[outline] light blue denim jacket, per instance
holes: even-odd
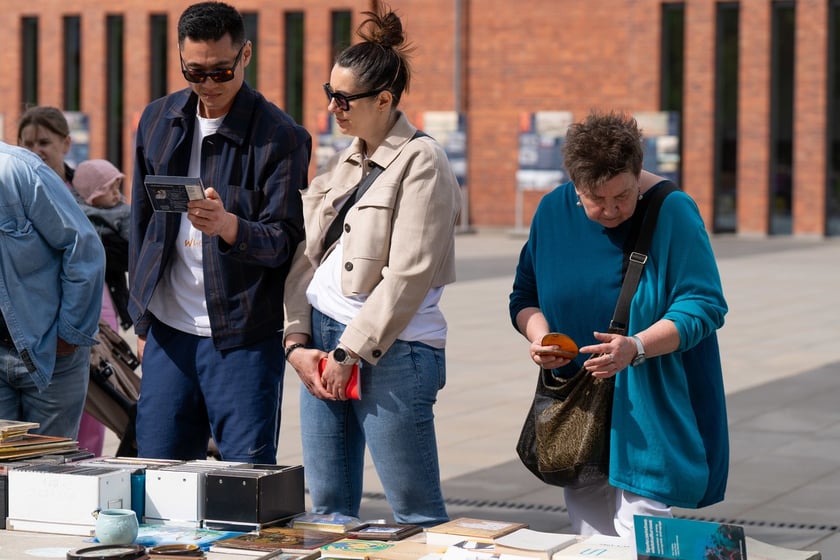
[[[104,249],[94,228],[61,179],[35,155],[26,150],[0,142],[0,308],[16,347],[39,390],[49,385],[55,364],[57,337],[77,346],[91,346],[95,344],[101,307],[105,259]]]

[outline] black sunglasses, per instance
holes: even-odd
[[[193,83],[204,83],[209,78],[217,83],[222,83],[230,81],[235,77],[235,70],[241,58],[244,48],[247,43],[246,39],[240,48],[233,63],[232,67],[225,69],[220,69],[208,72],[197,70],[191,70],[186,68],[182,56],[181,59],[182,73],[187,81]]]
[[[351,95],[347,95],[333,91],[328,83],[324,83],[323,86],[329,104],[331,101],[335,100],[337,107],[343,111],[350,111],[350,101],[363,98],[375,96],[386,90],[382,89],[373,90],[363,93],[355,94]]]

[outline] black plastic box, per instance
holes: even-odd
[[[258,464],[231,467],[208,472],[205,478],[205,512],[204,527],[211,529],[240,530],[253,530],[266,525],[270,525],[303,513],[305,509],[303,466],[263,465]]]

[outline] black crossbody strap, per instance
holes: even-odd
[[[630,304],[639,283],[643,268],[647,261],[650,244],[661,206],[666,196],[678,188],[672,183],[668,180],[658,187],[646,201],[647,208],[643,209],[644,215],[640,226],[631,231],[627,247],[633,247],[627,259],[627,266],[618,300],[609,329],[610,333],[626,335],[629,318]]]
[[[375,164],[367,175],[361,181],[339,211],[337,215],[330,225],[325,236],[324,248],[329,249],[339,238],[342,231],[345,218],[349,210],[380,174],[385,169]]]
[[[339,211],[336,217],[330,225],[325,236],[324,248],[328,249],[340,238],[343,227],[345,218],[349,210],[364,194],[369,188],[375,180],[384,170],[384,168],[372,162],[372,168],[368,173],[360,182]],[[424,132],[418,129],[408,142],[423,136],[429,136]]]

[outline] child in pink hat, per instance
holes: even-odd
[[[128,310],[127,260],[130,216],[130,207],[125,201],[122,191],[123,173],[107,160],[95,159],[81,162],[76,169],[72,181],[73,190],[80,205],[96,229],[105,248],[106,258],[105,287],[103,291],[101,319],[117,332],[120,326],[126,329],[132,324]],[[82,417],[78,438],[80,446],[100,456],[104,446],[105,426],[85,411]]]
[[[124,175],[120,170],[104,158],[82,161],[75,170],[72,185],[83,209],[99,233],[106,251],[106,284],[113,302],[103,300],[103,318],[117,331],[117,318],[123,328],[128,328],[132,324],[127,308],[128,293],[127,286],[127,260],[130,216],[130,206],[126,203],[122,190]]]

